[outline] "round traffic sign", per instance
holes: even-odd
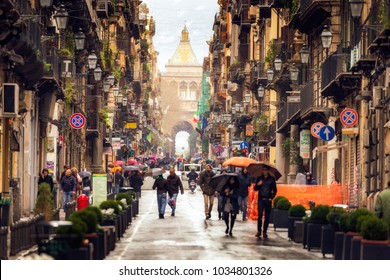
[[[357,111],[351,108],[346,108],[341,112],[340,116],[340,120],[343,125],[349,127],[354,126],[358,121],[358,115]]]
[[[320,138],[324,141],[328,141],[332,140],[335,136],[335,132],[333,128],[333,127],[327,125],[325,126],[324,126],[320,129],[319,134]]]
[[[72,114],[69,120],[70,126],[74,129],[79,129],[83,128],[86,122],[86,121],[85,117],[81,114],[77,113],[73,114]]]
[[[318,122],[314,123],[311,127],[311,135],[316,138],[320,138],[319,133],[320,129],[324,126],[324,124],[320,122]]]

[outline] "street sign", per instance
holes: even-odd
[[[311,135],[316,138],[320,138],[319,133],[320,129],[324,126],[324,124],[320,122],[315,122],[311,127]]]
[[[249,146],[247,142],[244,141],[240,143],[240,148],[241,150],[244,149],[248,150],[249,148]]]
[[[309,159],[310,157],[310,133],[308,129],[302,129],[300,133],[300,147],[299,145],[300,151],[300,156],[304,159]]]
[[[83,128],[86,123],[86,119],[85,118],[82,114],[76,113],[74,114],[72,114],[69,120],[70,126],[74,129],[79,129]]]
[[[320,129],[319,134],[320,138],[324,141],[330,141],[334,138],[335,134],[335,133],[334,129],[330,126],[326,125],[327,126],[324,126]]]
[[[341,112],[340,116],[340,120],[343,125],[349,127],[354,126],[358,121],[358,115],[357,111],[351,108],[346,108]]]
[[[254,130],[253,125],[248,125],[250,124],[246,125],[246,136],[253,136]]]

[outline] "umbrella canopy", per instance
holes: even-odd
[[[214,189],[219,192],[221,191],[222,187],[226,184],[230,177],[234,177],[236,183],[239,183],[238,179],[238,175],[235,173],[225,173],[221,174],[218,174],[211,178],[209,185]]]
[[[269,169],[270,175],[273,176],[277,181],[281,176],[282,178],[282,175],[273,164],[268,163],[264,162],[257,162],[250,164],[247,168],[248,172],[251,176],[252,177],[257,177],[261,175],[262,175],[264,165],[265,167],[266,165]]]
[[[134,159],[128,159],[127,163],[130,165],[138,164],[138,162]]]
[[[135,165],[131,165],[129,166],[125,166],[123,167],[123,171],[139,171],[140,169],[140,167]]]
[[[153,177],[157,176],[162,175],[164,174],[164,170],[160,168],[153,168],[151,169],[150,169],[145,172],[145,176],[149,176]]]
[[[255,163],[257,162],[253,159],[244,157],[233,157],[231,158],[230,158],[223,163],[222,166],[227,167],[225,166],[243,167],[248,167],[250,163]]]
[[[79,172],[79,176],[82,178],[87,177],[91,177],[91,172],[84,171],[80,171],[82,172]]]
[[[115,162],[116,167],[117,166],[120,166],[124,165],[124,162],[119,160]]]

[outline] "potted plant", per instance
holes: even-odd
[[[372,216],[375,214],[374,213],[365,208],[361,208],[354,211],[348,216],[346,228],[347,230],[345,235],[344,236],[343,251],[343,255],[342,259],[346,260],[350,260],[351,258],[351,246],[353,237],[359,235],[358,225],[358,221],[360,217],[367,216]]]
[[[50,186],[48,183],[41,183],[39,187],[39,192],[35,206],[34,210],[34,214],[41,214],[43,215],[46,222],[47,222],[51,221],[53,213],[54,207],[53,198],[51,193]]]
[[[339,221],[339,231],[335,230],[335,237],[334,244],[335,242],[334,251],[334,259],[337,260],[342,260],[343,256],[344,241],[344,237],[347,231],[348,231],[348,227],[347,222],[349,218],[350,212],[345,212],[340,214]]]
[[[335,242],[336,238],[336,233],[341,232],[341,227],[340,223],[341,217],[346,211],[342,208],[337,208],[333,207],[333,209],[332,207],[327,215],[327,220],[329,224],[322,227],[321,242],[321,252],[325,258],[326,253],[327,254],[331,254],[335,255],[336,246]],[[338,248],[341,253],[342,251],[342,242],[340,247]]]
[[[272,209],[271,207],[269,222],[272,223],[273,223],[273,216],[274,208],[275,210],[277,204],[279,200],[283,198],[287,199],[286,197],[282,196],[276,196],[273,200]]]
[[[9,222],[10,210],[10,199],[8,198],[2,198],[0,202],[1,208],[1,227],[8,227]]]
[[[361,259],[366,260],[390,260],[390,245],[388,233],[389,231],[389,227],[386,222],[380,219],[375,216],[365,216],[362,220],[360,229],[360,233],[362,237],[361,244]]]
[[[277,201],[276,207],[273,214],[274,215],[273,220],[274,230],[276,230],[276,228],[288,228],[289,222],[288,217],[289,213],[288,211],[291,206],[291,202],[286,198],[282,198]]]
[[[102,209],[103,217],[102,226],[115,226],[115,230],[118,240],[120,237],[120,232],[119,217],[121,210],[121,208],[118,202],[114,200],[106,200],[101,203],[99,207]]]
[[[301,204],[297,204],[290,207],[288,211],[289,215],[288,218],[289,222],[288,233],[288,237],[290,240],[294,240],[295,230],[295,221],[302,221],[302,218],[306,215],[306,211],[305,207]],[[303,238],[303,230],[302,228],[301,232],[301,234]]]
[[[126,228],[128,224],[131,224],[132,220],[132,207],[133,199],[131,195],[127,193],[118,193],[117,195],[116,193],[115,199],[118,201],[123,201],[121,202],[125,205],[126,213]]]
[[[328,212],[329,214],[330,207],[327,205],[318,205],[314,207],[308,220],[307,229],[307,248],[309,251],[313,248],[320,248],[321,246],[321,240],[322,226],[328,224],[327,217]]]

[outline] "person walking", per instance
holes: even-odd
[[[389,228],[389,232],[388,233],[390,239],[390,178],[387,183],[387,187],[378,194],[375,206],[375,214],[386,222]]]
[[[165,212],[167,201],[168,184],[167,179],[164,179],[162,175],[160,175],[155,178],[155,181],[152,187],[153,190],[157,189],[157,202],[159,217],[160,219],[164,219]]]
[[[236,218],[239,211],[238,197],[239,193],[239,184],[232,175],[223,187],[221,191],[220,195],[223,199],[222,200],[223,213],[224,219],[226,226],[225,234],[233,235],[232,233]],[[229,218],[230,220],[230,228],[229,225]]]
[[[215,193],[216,198],[217,196],[217,202],[218,218],[220,221],[223,217],[223,205],[222,207],[223,202],[223,198],[218,191],[217,191]],[[221,174],[228,173],[227,170],[228,169],[222,169],[220,173]],[[218,190],[221,189],[222,189],[223,186],[218,186],[217,189]]]
[[[38,191],[37,195],[39,195],[39,190],[40,186],[42,183],[46,183],[49,184],[51,193],[53,194],[53,190],[54,186],[53,180],[51,176],[49,176],[49,172],[48,169],[44,168],[41,173],[38,180]]]
[[[191,182],[195,181],[195,183],[199,175],[195,170],[195,167],[191,167],[191,171],[187,174],[188,182],[188,186],[192,193],[193,192],[195,191],[195,189],[193,190],[191,188]]]
[[[247,220],[246,216],[247,212],[248,196],[248,189],[251,185],[251,178],[248,173],[247,168],[243,168],[241,173],[239,176],[239,185],[238,202],[239,210],[243,211],[242,212],[242,220],[245,221]]]
[[[107,173],[107,194],[111,193],[112,191],[113,175],[112,171],[110,169]]]
[[[256,179],[256,183],[254,189],[256,191],[258,191],[258,213],[257,230],[256,237],[261,238],[261,233],[263,228],[263,238],[268,238],[267,231],[268,227],[272,201],[276,195],[277,191],[276,183],[274,178],[269,174],[269,167],[264,164],[262,171],[263,174]],[[264,211],[264,226],[262,226],[263,216]]]
[[[81,187],[82,182],[82,178],[80,176],[78,171],[76,167],[72,167],[71,170],[71,174],[76,180],[76,191],[78,195],[80,194],[82,190],[82,185]]]
[[[184,194],[184,189],[180,178],[175,174],[175,170],[174,168],[170,168],[169,172],[169,176],[167,178],[169,200],[172,198],[174,202],[172,206],[171,207],[172,209],[171,216],[175,216],[175,212],[177,204],[176,202],[179,191],[179,188],[182,195]]]
[[[204,171],[200,174],[200,186],[202,190],[204,199],[204,206],[206,219],[210,219],[211,217],[211,212],[213,207],[215,191],[210,185],[210,181],[213,176],[215,176],[215,174],[212,170],[212,166],[209,164],[207,164]]]
[[[139,171],[134,171],[132,176],[130,176],[129,181],[130,185],[133,189],[135,191],[136,197],[136,198],[138,201],[141,196],[141,188],[143,184],[143,180],[141,176]]]
[[[124,178],[121,173],[119,169],[116,169],[114,176],[114,194],[118,194],[119,192],[120,187],[124,184],[123,183]]]
[[[71,170],[69,169],[68,168],[65,174],[65,175],[61,181],[60,186],[60,190],[63,194],[63,203],[64,211],[66,211],[66,203],[70,202],[73,200],[73,196],[76,192],[76,180],[73,175],[72,177]]]
[[[306,172],[306,185],[318,185],[317,181],[313,178],[312,174],[308,172],[307,174]]]
[[[70,166],[68,165],[64,165],[63,168],[63,170],[60,176],[60,182],[61,182],[66,173],[66,170],[70,169]]]
[[[92,183],[89,176],[86,176],[82,178],[82,194],[84,194],[89,197],[91,193],[92,189]]]

